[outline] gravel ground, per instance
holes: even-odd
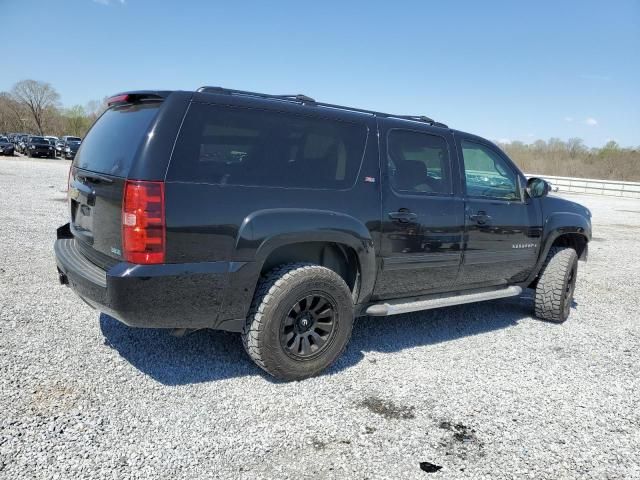
[[[388,318],[359,319],[347,352],[327,375],[297,383],[279,383],[265,376],[245,356],[238,336],[222,332],[202,331],[177,339],[163,331],[130,329],[84,305],[69,289],[58,286],[52,251],[55,228],[66,221],[64,194],[69,162],[60,160],[0,159],[0,240],[4,261],[0,267],[0,478],[250,478],[552,478],[640,478],[640,335],[638,297],[640,286],[640,201],[571,195],[594,211],[594,237],[588,263],[581,263],[573,313],[564,325],[549,324],[532,318],[531,291],[522,297]],[[422,472],[420,461],[443,467],[436,473]]]

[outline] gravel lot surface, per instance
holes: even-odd
[[[347,352],[327,375],[301,382],[284,384],[267,377],[244,355],[239,335],[202,330],[184,338],[173,338],[163,331],[130,329],[86,306],[67,288],[58,285],[52,250],[56,227],[66,222],[65,190],[69,161],[0,158],[0,243],[3,261],[0,267],[0,478],[29,478],[250,478],[458,478],[640,478],[640,201],[571,195],[594,213],[594,235],[588,263],[580,263],[574,310],[565,325],[548,324],[533,318],[531,291],[522,297],[388,318],[359,319]],[[434,474],[420,470],[420,461],[443,467]]]

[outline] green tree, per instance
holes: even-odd
[[[84,136],[89,126],[89,120],[84,109],[81,105],[75,105],[65,111],[64,116],[65,120],[64,124],[67,132],[72,135],[82,137]]]

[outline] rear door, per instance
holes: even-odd
[[[532,202],[523,194],[524,177],[504,154],[492,145],[477,138],[456,134],[466,195],[465,210],[465,240],[464,259],[458,282],[461,287],[486,286],[510,284],[525,280],[535,265],[538,255],[542,225],[542,213],[538,202]]]
[[[70,172],[69,199],[71,218],[70,228],[82,251],[96,263],[102,266],[122,259],[122,204],[125,181],[141,148],[149,137],[150,128],[162,105],[160,101],[150,101],[113,107],[107,110],[91,129],[82,143]]]
[[[460,195],[457,169],[451,168],[455,164],[455,149],[452,136],[447,129],[429,127],[419,124],[411,126],[404,122],[389,119],[381,121],[381,146],[380,157],[384,174],[382,189],[382,261],[375,292],[378,298],[402,297],[449,290],[453,287],[461,261],[462,241],[464,222],[464,202]]]

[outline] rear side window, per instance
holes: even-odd
[[[419,132],[404,130],[392,130],[388,136],[388,162],[391,184],[396,191],[405,193],[422,194],[451,194],[450,164],[449,152],[446,140],[442,137]]]
[[[137,104],[111,108],[105,112],[91,129],[82,143],[75,161],[77,167],[91,171],[121,177],[126,177],[132,165],[136,152],[147,132],[160,107],[161,102],[146,102]],[[67,141],[71,141],[71,136]]]
[[[366,126],[351,123],[256,109],[218,106],[194,103],[190,106],[175,147],[168,175],[169,180],[235,185],[328,189],[346,189],[353,185],[361,165],[367,134]]]

